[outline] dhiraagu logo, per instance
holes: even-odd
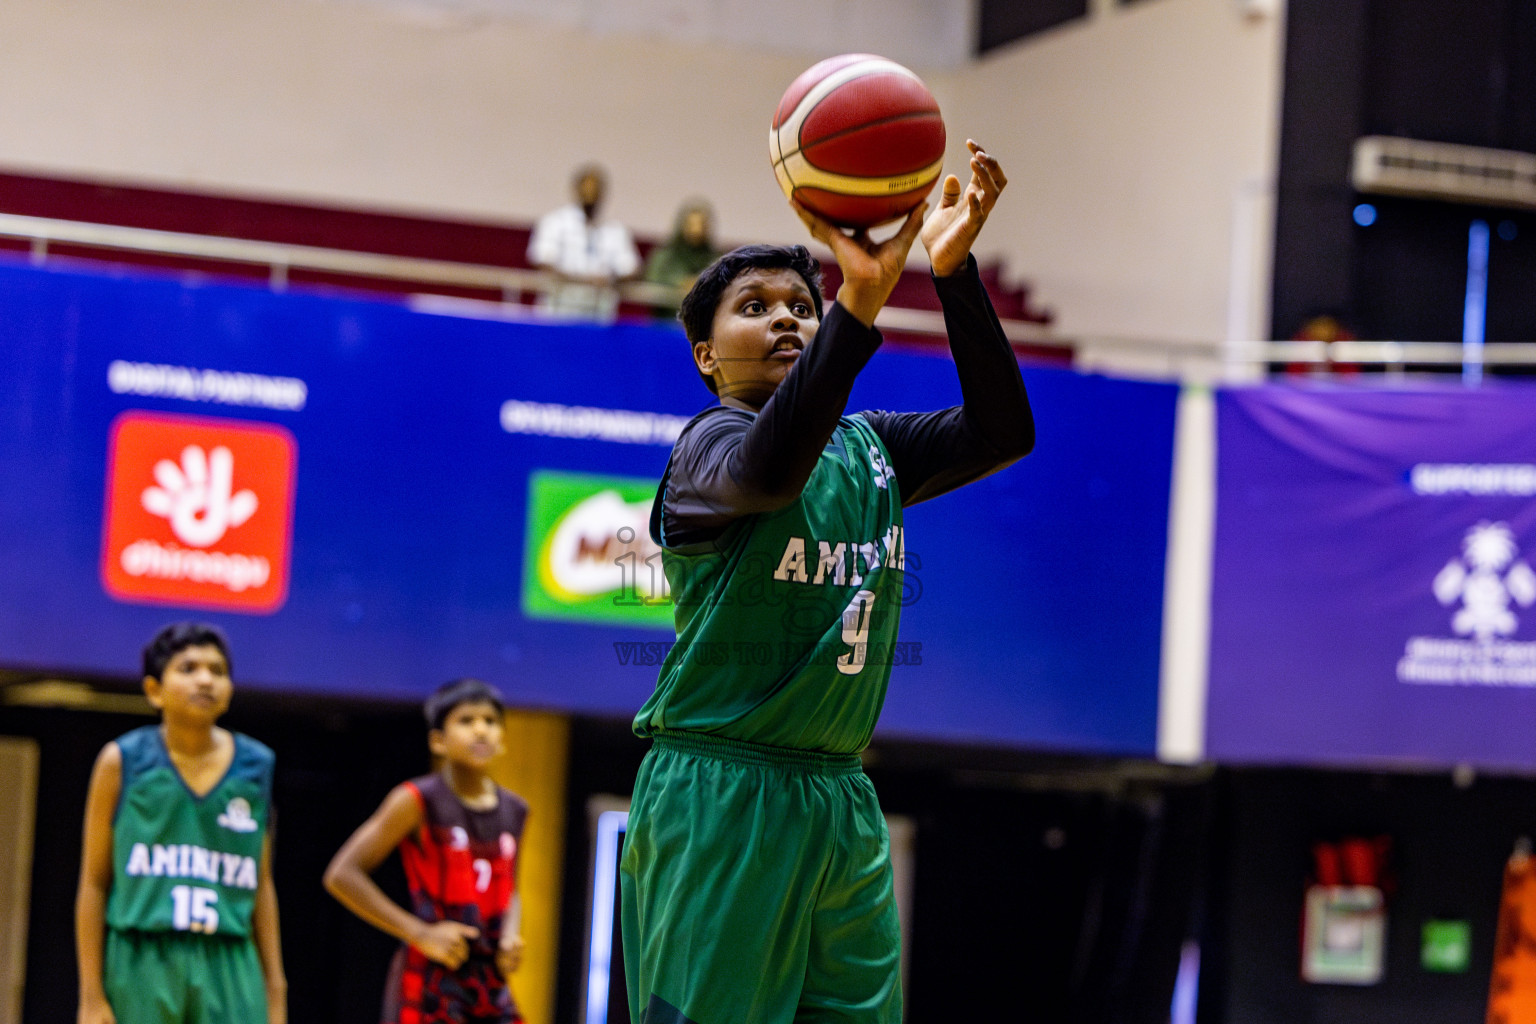
[[[649,537],[649,512],[658,485],[654,480],[537,470],[530,476],[522,601],[523,614],[536,618],[672,629],[672,606],[666,595],[660,548]]]

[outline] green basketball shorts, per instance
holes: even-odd
[[[622,933],[631,1017],[638,1024],[899,1024],[902,1016],[899,925],[893,889],[887,829],[872,786],[854,755],[838,756],[756,746],[697,734],[657,735],[637,778],[621,864]]]
[[[107,929],[103,985],[118,1024],[265,1024],[267,1012],[264,977],[254,942],[244,938],[219,938],[167,932],[125,932]]]

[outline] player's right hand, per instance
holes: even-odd
[[[78,1009],[77,1024],[116,1024],[116,1018],[108,1002],[104,998],[97,1000],[88,1000],[82,999]]]
[[[866,326],[871,326],[901,277],[910,248],[920,232],[928,206],[925,202],[910,212],[895,235],[880,242],[873,241],[866,229],[859,229],[851,235],[792,199],[790,204],[815,239],[831,249],[844,278],[835,298],[845,309]]]
[[[475,927],[454,921],[438,921],[425,926],[411,942],[412,947],[433,961],[455,970],[467,959],[471,941],[479,936],[479,930]]]

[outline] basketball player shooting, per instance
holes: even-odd
[[[622,930],[631,1019],[644,1024],[786,1024],[812,1021],[896,1024],[902,1019],[899,931],[884,817],[858,757],[869,742],[886,694],[904,589],[903,510],[999,470],[1032,450],[1035,426],[1019,367],[981,283],[971,248],[1007,181],[996,159],[970,141],[969,182],[947,177],[936,210],[913,209],[894,236],[876,243],[864,229],[849,235],[800,204],[792,204],[814,238],[830,248],[844,276],[833,306],[824,312],[818,263],[804,247],[747,246],[729,253],[703,272],[680,308],[697,370],[721,402],[689,421],[674,448],[650,516],[675,600],[677,640],[633,728],[653,741],[636,781],[622,864]],[[964,404],[933,412],[844,412],[854,380],[882,342],[874,323],[919,236],[928,252]],[[742,651],[772,651],[771,658],[735,656]]]

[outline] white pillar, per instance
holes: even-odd
[[[1174,763],[1197,763],[1204,758],[1215,502],[1215,409],[1213,392],[1206,386],[1186,385],[1180,394],[1176,421],[1165,588],[1157,738],[1158,759]]]

